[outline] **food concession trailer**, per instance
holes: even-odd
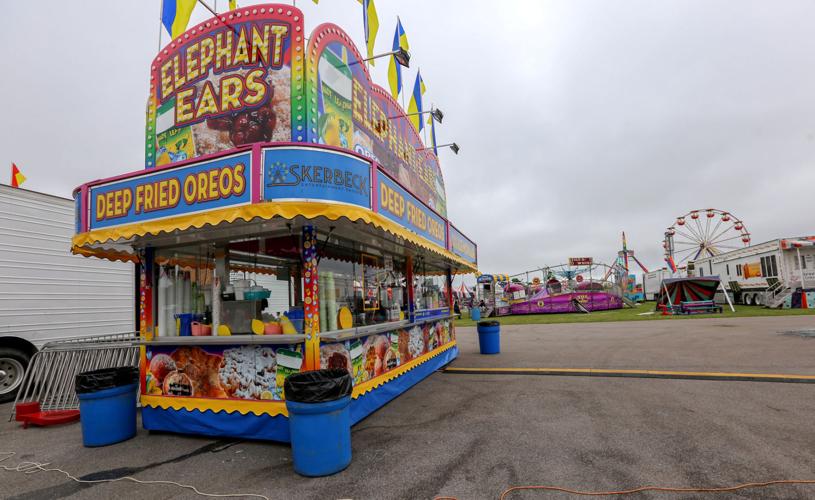
[[[414,126],[394,99],[371,81],[367,67],[347,33],[334,24],[321,24],[304,44],[302,13],[294,6],[269,4],[238,9],[196,25],[162,49],[152,65],[147,116],[145,169],[83,185],[74,192],[77,216],[73,252],[87,256],[135,262],[139,270],[142,421],[146,429],[198,434],[290,441],[283,381],[292,372],[322,368],[346,368],[355,379],[350,415],[354,424],[457,356],[451,304],[452,275],[477,272],[476,245],[447,221],[444,183],[435,152],[424,147]],[[270,305],[269,279],[282,282],[289,308],[280,315]]]

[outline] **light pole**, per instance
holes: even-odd
[[[394,56],[397,63],[404,67],[409,68],[409,62],[411,57],[409,52],[403,48],[401,46],[398,50],[392,51],[376,55],[366,59],[362,59],[361,61],[355,61],[349,64],[349,66],[357,64],[361,62],[367,62],[376,59],[388,56]]]
[[[460,147],[459,147],[455,142],[436,146],[436,149],[446,147],[448,147],[457,155],[460,149]],[[424,148],[420,148],[416,149],[417,152],[422,151],[433,149],[432,147],[426,147]]]
[[[441,124],[444,116],[443,112],[437,108],[432,108],[431,110],[412,113],[402,114],[394,116],[387,117],[388,120],[392,120],[398,118],[421,115],[430,113],[433,118],[436,122]]]

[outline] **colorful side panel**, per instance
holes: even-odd
[[[425,148],[417,132],[403,110],[382,87],[373,84],[365,63],[348,35],[338,25],[322,24],[313,31],[309,40],[307,68],[308,141],[351,150],[378,163],[385,171],[425,204],[446,217],[446,197],[444,184],[438,160],[432,150]]]
[[[376,382],[378,378],[385,376],[389,373],[440,348],[448,345],[455,340],[455,332],[450,320],[441,320],[387,333],[379,334],[341,342],[322,342],[320,349],[320,367],[345,369],[354,375],[355,388]]]
[[[145,429],[200,435],[276,441],[290,443],[289,423],[288,418],[285,414],[257,414],[252,412],[231,411],[214,411],[148,404],[142,407],[142,421]],[[421,363],[397,377],[382,383],[368,392],[355,396],[350,405],[351,423],[355,424],[455,359],[459,350],[454,344],[447,348],[438,350]]]

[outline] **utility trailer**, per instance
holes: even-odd
[[[13,399],[33,354],[47,342],[71,338],[135,331],[134,264],[93,259],[70,254],[71,240],[75,228],[74,201],[42,193],[0,185],[0,403]]]
[[[735,302],[747,305],[763,305],[770,308],[789,307],[801,307],[801,304],[815,307],[815,300],[811,300],[815,292],[815,235],[789,238],[781,238],[703,258],[699,258],[688,265],[688,275],[698,277],[716,275],[720,276],[726,290],[731,293]],[[805,296],[809,289],[810,300]]]
[[[670,272],[666,267],[661,269],[655,270],[643,274],[643,293],[646,301],[656,301],[658,296],[660,293],[663,280],[672,277]]]

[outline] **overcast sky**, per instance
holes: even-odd
[[[414,56],[405,79],[410,89],[418,67],[429,90],[424,99],[445,111],[444,124],[437,129],[439,142],[457,141],[461,154],[440,153],[447,190],[449,219],[478,244],[481,271],[510,274],[584,255],[608,262],[616,256],[622,230],[645,265],[661,267],[662,232],[676,217],[696,208],[714,207],[732,212],[745,221],[756,243],[782,236],[815,234],[812,205],[815,177],[815,1],[680,0],[672,1],[501,1],[376,0],[381,26],[376,48],[389,51],[397,14],[401,17]],[[144,116],[150,63],[158,49],[160,0],[72,1],[5,2],[0,22],[0,160],[5,184],[10,163],[14,161],[28,178],[25,188],[66,196],[82,182],[135,170],[143,165]],[[355,0],[300,0],[308,32],[322,22],[336,22],[362,43],[361,9]],[[386,87],[386,62],[375,68],[376,81]],[[199,5],[190,24],[209,16]],[[218,1],[218,11],[225,10],[227,0]]]

